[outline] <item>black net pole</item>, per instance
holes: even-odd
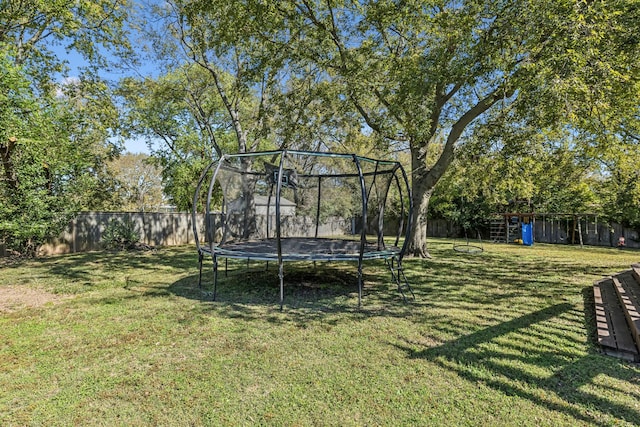
[[[218,272],[218,259],[216,255],[214,253],[213,258],[213,267],[214,279],[213,300],[215,301],[217,296],[217,292]]]
[[[320,217],[321,194],[321,183],[322,177],[318,176],[318,187],[317,204],[316,215],[315,234],[315,238],[319,237],[318,236],[318,233]]]
[[[211,211],[211,206],[213,190],[214,186],[215,186],[216,178],[223,164],[227,160],[224,155],[219,161],[217,166],[214,172],[210,182],[207,195],[206,208],[206,222],[210,225]],[[209,248],[211,257],[214,264],[214,296],[217,285],[217,258],[214,253],[214,247],[216,246],[213,238],[209,238]],[[225,197],[224,190],[224,186],[222,189],[223,194],[223,198]],[[211,236],[211,237],[215,236],[215,231]],[[224,220],[224,212],[223,214],[223,222]],[[223,223],[223,228],[225,226]]]
[[[397,165],[391,172],[384,188],[384,194],[382,200],[378,200],[379,205],[378,214],[378,222],[377,226],[378,238],[378,250],[383,250],[386,246],[384,242],[384,221],[385,209],[388,198],[390,188],[392,183],[394,179]],[[395,245],[397,246],[397,242]]]
[[[403,167],[399,165],[408,194],[409,205],[408,208],[407,223],[404,242],[399,254],[399,261],[401,261],[403,257],[409,242],[410,233],[412,228],[412,218],[414,206],[413,207],[412,193],[407,174]]]
[[[213,161],[205,168],[198,182],[194,195],[192,207],[192,214],[191,218],[192,224],[192,231],[198,252],[199,266],[199,274],[198,287],[201,287],[202,275],[202,266],[204,255],[204,251],[200,241],[198,230],[197,210],[202,186],[207,175],[217,161]],[[207,231],[207,227],[209,226],[207,213],[205,208],[205,216],[204,220],[205,228],[205,232],[208,238],[210,234]]]
[[[282,253],[281,230],[281,200],[282,178],[281,180],[284,165],[284,161],[287,152],[284,150],[281,155],[277,178],[276,189],[276,226],[277,250],[279,269],[280,295],[280,310],[283,310],[284,287],[284,281],[283,258]]]
[[[401,187],[399,179],[396,173],[394,171],[394,176],[396,184],[398,188],[400,201],[400,210],[401,208],[400,216],[399,225],[394,245],[397,247],[399,243],[399,239],[402,233],[403,225],[404,227],[405,210],[402,187]]]
[[[363,259],[366,242],[367,207],[367,193],[366,186],[361,166],[357,156],[354,153],[353,157],[358,173],[361,187],[362,205],[362,225],[360,247],[358,261],[358,308],[361,304],[363,285],[363,274],[362,270],[363,266]]]
[[[192,229],[198,251],[202,250],[199,240],[199,235],[197,227],[197,210],[200,194],[201,188],[208,173],[216,162],[214,161],[209,164],[204,170],[198,182],[194,195],[192,209]]]
[[[272,197],[273,189],[273,184],[269,185],[269,191],[267,204],[266,211],[266,238],[269,239],[270,223],[270,209]]]

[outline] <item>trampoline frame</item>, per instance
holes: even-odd
[[[357,262],[358,292],[358,307],[361,306],[363,290],[363,262],[369,260],[385,260],[393,279],[405,302],[407,292],[415,299],[412,289],[403,271],[402,262],[408,244],[412,218],[413,205],[410,186],[406,172],[399,162],[386,160],[379,160],[353,154],[348,154],[294,150],[276,150],[248,153],[226,154],[210,163],[204,170],[197,184],[193,199],[192,218],[192,226],[198,252],[199,268],[198,286],[202,287],[202,266],[205,255],[212,258],[214,279],[213,300],[216,300],[218,276],[219,259],[241,259],[277,262],[280,290],[280,307],[282,311],[284,298],[284,263],[295,261],[332,261]],[[224,237],[218,245],[212,235],[211,212],[212,198],[216,180],[223,165],[231,159],[259,156],[279,156],[280,160],[274,182],[276,188],[275,197],[275,211],[276,233],[275,238],[269,238],[269,217],[271,198],[271,191],[267,205],[267,238],[243,242],[245,250],[239,250],[241,245],[234,243],[225,246]],[[315,237],[299,238],[287,238],[282,236],[281,197],[285,169],[285,160],[288,154],[317,157],[332,157],[352,160],[355,164],[356,173],[320,174],[304,175],[305,178],[318,178],[317,208]],[[359,239],[327,239],[318,237],[319,210],[321,197],[321,182],[323,177],[350,177],[357,178],[360,184],[362,228]],[[378,245],[367,242],[368,207],[369,197],[364,176],[378,176],[378,165],[392,166],[384,174],[390,175],[378,221]],[[394,180],[400,194],[401,208],[401,217],[394,245],[387,247],[382,239],[383,216],[385,203],[392,184],[391,180]],[[289,253],[283,250],[283,244],[293,240],[308,242],[317,242],[331,240],[348,246],[347,242],[358,243],[358,250],[343,252]],[[213,169],[213,174],[210,178],[206,202],[205,225],[207,230],[208,244],[201,244],[197,227],[197,208],[201,190],[207,176]],[[275,242],[275,251],[262,252],[250,251],[252,245],[265,247],[267,243],[271,246]],[[375,162],[375,172],[364,173],[361,162]],[[227,227],[226,212],[222,209],[223,227]],[[405,230],[402,245],[398,247],[403,227]],[[405,206],[403,190],[407,193],[408,207]],[[227,205],[226,196],[223,194],[223,207]],[[399,170],[402,178],[402,184],[397,174]],[[406,228],[404,222],[406,216]]]

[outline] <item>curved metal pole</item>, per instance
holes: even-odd
[[[315,233],[314,237],[318,239],[318,232],[320,216],[321,198],[321,188],[322,190],[321,183],[322,177],[318,176],[318,185],[317,189],[318,189],[317,201],[316,218],[315,229]]]
[[[273,193],[273,185],[269,185],[269,191],[267,203],[266,218],[266,238],[269,239],[270,225],[270,206]]]
[[[210,219],[211,213],[210,210],[211,202],[213,190],[218,173],[222,165],[226,160],[226,156],[223,156],[219,161],[210,182],[207,196],[206,213],[206,218],[209,223]],[[218,274],[218,263],[217,256],[214,251],[215,243],[214,241],[215,231],[214,232],[209,240],[209,248],[213,263],[214,277],[214,289],[213,300],[216,300]],[[224,190],[224,186],[221,186],[224,200],[226,200],[226,196]],[[226,220],[223,216],[223,228],[226,228]]]
[[[398,230],[396,234],[396,238],[395,241],[394,246],[398,246],[400,236],[402,232],[404,225],[405,213],[405,209],[403,197],[403,191],[401,186],[400,181],[396,173],[394,171],[394,178],[399,192],[401,212],[400,213],[400,218]]]
[[[376,191],[376,200],[378,204],[377,214],[378,216],[378,220],[376,225],[377,243],[377,250],[381,250],[384,246],[383,234],[384,210],[384,205],[386,201],[386,196],[388,192],[388,185],[385,193],[385,200],[381,205],[379,198],[377,179],[378,175],[379,162],[377,160],[375,163],[375,168],[372,182],[370,186],[369,190],[367,194],[367,201],[370,197],[372,191],[375,185]]]
[[[192,207],[192,229],[196,243],[197,248],[200,253],[201,247],[199,240],[199,236],[196,224],[196,218],[198,201],[200,193],[201,188],[204,182],[206,176],[213,166],[217,161],[212,161],[204,170],[198,182],[194,195]]]
[[[278,262],[279,266],[280,296],[280,310],[283,310],[284,287],[284,282],[283,259],[282,254],[281,231],[281,216],[280,218],[281,209],[280,202],[281,204],[282,175],[284,164],[284,160],[288,151],[284,150],[281,155],[277,179],[276,192],[276,230]]]
[[[399,165],[405,184],[407,191],[409,202],[409,207],[407,219],[407,225],[406,229],[404,242],[399,254],[400,263],[406,251],[407,245],[408,247],[410,233],[413,225],[412,222],[412,214],[414,206],[413,205],[412,193],[407,174],[404,168],[400,165]]]
[[[370,186],[369,185],[369,189],[367,192],[367,197],[369,197],[373,188],[376,184],[376,180],[378,173],[379,162],[377,161],[375,161],[375,168],[373,174],[373,179]]]
[[[207,220],[209,220],[211,212],[211,203],[213,191],[217,176],[222,165],[226,160],[226,155],[220,159],[212,177],[210,183],[208,190],[207,199],[206,210]],[[210,249],[213,255],[214,242],[214,238],[209,239]],[[224,186],[221,186],[222,191],[223,195],[223,200],[226,200],[225,190]],[[225,204],[223,201],[223,205]]]
[[[382,198],[382,201],[378,200],[378,225],[377,223],[378,231],[378,250],[386,248],[384,241],[384,216],[390,188],[394,178],[397,180],[396,172],[400,164],[396,164],[392,170],[384,188],[384,194]],[[393,246],[397,246],[398,238],[398,234],[396,237],[396,242]],[[402,225],[402,217],[400,222]]]
[[[358,307],[361,306],[363,283],[363,275],[362,271],[363,263],[363,257],[366,244],[366,235],[367,213],[367,190],[361,166],[357,156],[354,153],[353,160],[356,165],[360,181],[362,202],[362,226],[360,248],[358,262]]]
[[[198,253],[199,268],[198,287],[201,288],[202,284],[202,270],[203,256],[204,258],[202,247],[200,243],[199,235],[197,227],[197,218],[196,218],[198,202],[199,197],[201,188],[204,182],[206,176],[213,166],[217,161],[212,161],[204,170],[199,179],[194,195],[192,206],[192,213],[191,217],[192,221],[192,229]],[[205,217],[205,224],[207,224],[208,218],[209,217]]]

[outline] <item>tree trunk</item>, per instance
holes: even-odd
[[[426,258],[430,258],[427,248],[427,216],[429,200],[437,183],[447,170],[454,158],[454,147],[467,125],[501,99],[500,95],[504,96],[504,92],[496,89],[463,114],[458,121],[452,125],[441,153],[431,168],[427,171],[427,156],[429,145],[435,141],[437,137],[436,132],[439,114],[433,115],[431,137],[426,140],[414,140],[410,142],[412,163],[412,195],[414,210],[412,216],[412,229],[410,235],[410,239],[407,251],[409,255]],[[509,97],[514,93],[510,89]]]
[[[425,179],[418,180],[414,177],[412,185],[412,198],[413,202],[412,223],[412,228],[410,232],[407,250],[408,255],[423,258],[431,258],[427,248],[427,216],[429,200],[433,192],[433,187],[430,187],[425,181]]]
[[[435,184],[431,172],[426,167],[426,157],[428,150],[428,141],[412,146],[411,152],[412,166],[411,174],[412,178],[412,200],[413,208],[411,221],[412,227],[410,231],[407,251],[408,255],[423,258],[431,258],[427,248],[427,217],[429,200],[433,192]]]
[[[13,163],[13,156],[16,145],[17,139],[13,136],[8,139],[6,144],[0,141],[0,156],[2,163],[4,171],[5,176],[5,180],[10,190],[14,192],[17,190],[18,182],[16,174]]]

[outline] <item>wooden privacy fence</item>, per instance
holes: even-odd
[[[593,246],[601,246],[616,247],[620,237],[624,237],[626,248],[640,248],[640,237],[638,231],[615,223],[611,224],[581,219],[577,221],[573,219],[542,220],[536,219],[533,227],[534,237],[534,241],[541,243],[586,245]]]
[[[167,246],[195,244],[192,228],[191,213],[109,212],[86,212],[80,214],[70,222],[65,231],[58,237],[40,248],[39,255],[48,255],[91,251],[102,249],[102,235],[111,220],[130,221],[140,235],[141,242],[154,246]],[[619,237],[624,237],[627,248],[640,248],[640,237],[637,230],[625,228],[618,224],[588,223],[582,221],[581,232],[584,245],[616,247]],[[534,241],[540,243],[565,244],[579,244],[577,235],[572,228],[573,224],[562,221],[536,220],[534,230]],[[428,237],[464,237],[464,232],[457,225],[445,220],[429,220]],[[337,219],[333,222],[326,225],[327,229],[322,232],[336,235],[352,233],[360,227],[356,220]],[[204,235],[204,214],[197,217],[197,225],[201,239]],[[0,243],[0,256],[6,256],[4,248]],[[397,224],[390,224],[389,227],[397,227]],[[217,223],[217,218],[213,218],[213,224]],[[489,241],[489,235],[482,238]],[[476,238],[474,233],[470,238]]]
[[[80,214],[70,222],[66,229],[59,237],[44,245],[39,250],[38,255],[46,255],[92,251],[103,249],[102,236],[108,225],[113,221],[130,222],[133,226],[134,230],[139,233],[141,243],[153,246],[171,246],[195,243],[193,235],[191,213],[117,212],[85,212]],[[198,218],[200,229],[204,223],[204,217]]]
[[[114,221],[129,222],[133,225],[134,230],[140,234],[140,242],[153,246],[171,246],[191,244],[196,244],[193,232],[191,213],[107,212],[86,212],[80,214],[70,222],[65,231],[56,239],[42,246],[38,251],[38,255],[48,255],[91,251],[103,249],[102,236],[110,222]],[[351,233],[351,221],[335,218],[323,225],[320,230],[321,235],[339,235]],[[302,235],[306,232],[310,233],[314,231],[309,222],[300,220],[294,223],[288,220],[284,226],[301,230]],[[206,236],[204,214],[200,214],[196,217],[198,233],[201,240]],[[257,217],[258,233],[266,234],[266,218]],[[211,224],[216,224],[220,222],[219,214],[212,214]]]

